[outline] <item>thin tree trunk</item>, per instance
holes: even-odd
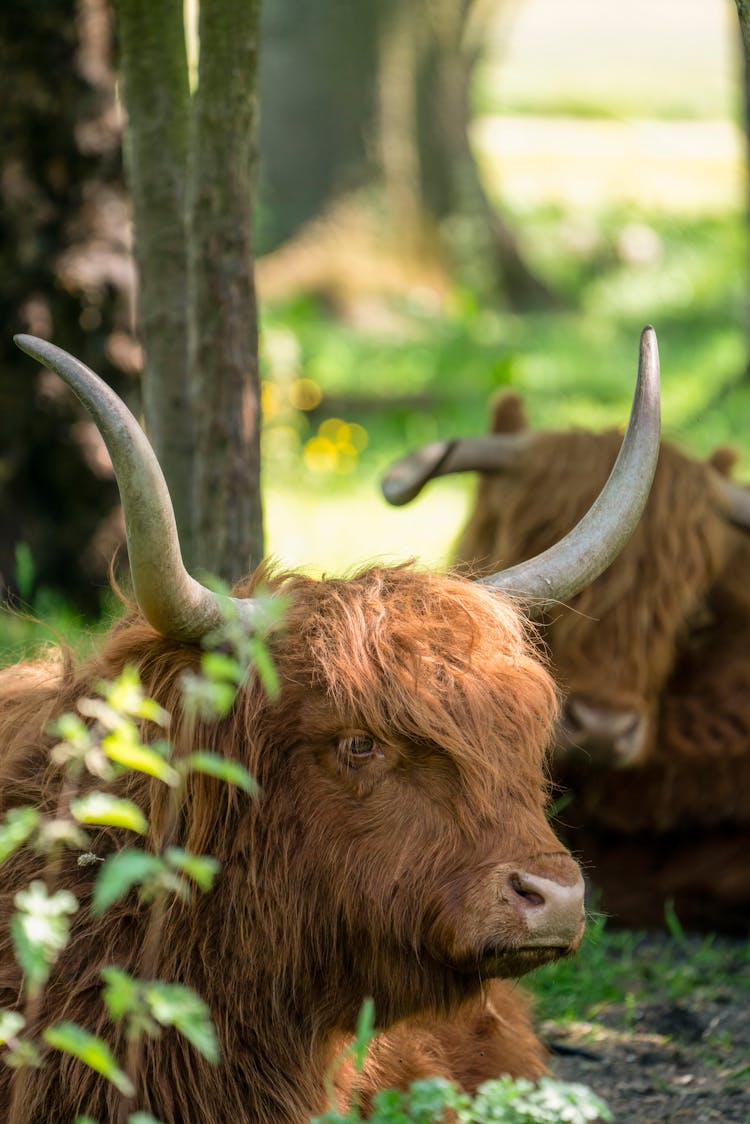
[[[189,567],[195,559],[191,519],[193,441],[188,373],[186,280],[187,274],[186,209],[190,96],[183,18],[183,0],[117,0],[118,31],[121,45],[121,67],[128,118],[126,153],[134,210],[135,254],[139,275],[139,321],[144,348],[143,401],[146,428],[165,475],[173,501],[185,561]]]
[[[417,140],[417,96],[421,49],[420,36],[421,12],[414,4],[404,3],[394,9],[380,35],[380,52],[377,70],[377,132],[379,157],[388,213],[398,227],[398,239],[411,244],[418,252],[426,219],[420,188],[420,164]]]
[[[191,382],[194,390],[197,451],[195,493],[196,562],[200,568],[230,582],[262,559],[263,527],[260,494],[260,434],[257,326],[251,237],[256,156],[257,106],[256,86],[260,0],[203,0],[200,7],[199,41],[200,45],[199,76],[192,114],[191,189],[189,220],[189,309]]]
[[[481,46],[466,43],[468,21],[472,11],[472,0],[423,0],[425,16],[430,26],[431,58],[426,59],[422,80],[422,123],[418,130],[424,199],[439,218],[459,214],[475,221],[476,254],[486,257],[488,271],[495,280],[498,290],[516,308],[547,307],[556,303],[554,295],[524,259],[513,231],[498,207],[488,197],[470,141],[469,130],[471,120],[470,89],[473,70],[480,58]]]

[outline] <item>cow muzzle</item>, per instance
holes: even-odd
[[[613,708],[595,705],[576,696],[570,696],[566,703],[558,730],[557,753],[564,760],[576,759],[596,767],[609,768],[626,768],[637,763],[642,759],[646,746],[648,730],[647,716],[635,709],[627,708]]]
[[[517,911],[525,931],[521,943],[524,949],[548,949],[571,950],[576,947],[582,935],[584,924],[584,882],[579,872],[572,885],[523,870],[512,870],[507,876],[502,891],[503,900]]]
[[[455,882],[439,916],[440,924],[435,933],[440,958],[453,964],[459,971],[487,978],[515,978],[549,961],[574,954],[579,945],[585,928],[584,884],[580,869],[569,853],[559,850],[532,853],[519,861],[487,865],[478,878],[474,877],[464,893],[457,896]],[[556,842],[550,831],[550,843]]]

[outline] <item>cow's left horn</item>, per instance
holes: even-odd
[[[126,406],[103,380],[77,359],[49,342],[21,333],[13,339],[22,350],[60,376],[73,391],[91,415],[101,433],[111,457],[122,501],[133,586],[138,605],[151,626],[163,636],[186,641],[198,640],[222,624],[224,599],[188,575],[182,559],[172,503],[164,477],[155,455],[141,427]],[[251,599],[230,599],[243,620],[251,627],[257,614],[256,603]]]
[[[534,558],[483,579],[485,584],[528,601],[538,608],[556,601],[567,601],[591,582],[610,565],[633,533],[647,501],[659,454],[660,434],[659,362],[656,334],[650,325],[641,334],[637,382],[629,423],[619,454],[604,488],[583,518],[561,541]]]
[[[435,442],[416,449],[391,465],[380,483],[385,499],[394,506],[404,505],[414,499],[429,481],[440,476],[468,471],[495,472],[510,468],[517,462],[520,452],[529,444],[530,436],[526,431],[518,433],[493,434]]]

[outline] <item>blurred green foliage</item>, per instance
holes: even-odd
[[[277,418],[267,418],[268,483],[270,488],[289,471],[300,480],[299,451],[328,414],[328,399],[347,404],[346,421],[362,427],[368,435],[354,472],[367,476],[412,444],[462,432],[485,430],[488,399],[499,387],[512,386],[524,395],[533,424],[548,427],[622,425],[627,417],[634,378],[639,330],[649,321],[657,328],[662,362],[665,433],[701,453],[720,441],[743,443],[750,415],[750,380],[744,380],[747,235],[742,215],[650,219],[613,211],[598,221],[549,209],[524,216],[519,222],[531,259],[556,288],[562,307],[551,312],[515,314],[489,306],[464,289],[453,293],[446,308],[429,309],[408,296],[389,303],[395,326],[384,334],[353,328],[326,314],[309,298],[263,312],[264,339],[284,337],[294,381],[307,380],[320,391],[313,408],[283,417],[299,438],[283,451],[273,440]],[[272,359],[264,352],[266,380],[279,384]],[[302,467],[303,477],[313,486],[320,469]]]

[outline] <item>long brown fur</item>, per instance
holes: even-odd
[[[95,656],[79,667],[56,654],[0,673],[0,812],[25,803],[54,811],[62,778],[50,758],[49,721],[92,693],[92,685],[134,664],[148,693],[172,714],[171,736],[178,756],[202,747],[241,761],[260,782],[260,800],[204,775],[191,774],[178,824],[171,828],[165,786],[132,772],[114,786],[148,811],[152,826],[149,847],[172,843],[219,859],[222,871],[213,892],[168,905],[155,965],[145,964],[144,941],[149,915],[133,894],[98,919],[88,909],[96,867],[78,865],[76,853],[68,853],[58,880],[81,902],[69,943],[53,971],[37,1022],[73,1019],[109,1040],[119,1057],[124,1057],[123,1034],[111,1026],[100,998],[100,969],[109,964],[189,985],[208,1000],[224,1060],[214,1067],[172,1030],[147,1043],[138,1075],[137,1105],[168,1124],[299,1124],[326,1107],[326,1074],[353,1031],[364,997],[373,996],[380,1035],[363,1078],[362,1096],[435,1070],[451,1076],[468,1089],[502,1071],[536,1078],[544,1069],[544,1052],[532,1031],[525,999],[508,985],[485,980],[480,965],[489,940],[512,949],[518,924],[499,899],[495,872],[510,863],[568,883],[578,877],[575,865],[553,835],[545,819],[545,752],[557,711],[557,692],[516,611],[505,599],[458,578],[376,566],[349,580],[314,581],[293,575],[263,578],[291,598],[285,629],[271,643],[282,686],[280,699],[273,704],[255,680],[242,690],[229,717],[212,724],[188,722],[182,710],[180,678],[200,660],[198,647],[160,639],[135,612],[114,627]],[[112,1086],[74,1059],[52,1051],[43,1069],[23,1072],[23,1124],[69,1124],[79,1113],[114,1122],[119,1098]],[[12,955],[7,927],[15,892],[41,873],[42,859],[25,847],[3,866],[0,893],[0,1007],[18,1007],[21,979]],[[340,738],[364,732],[376,739],[384,755],[357,770],[341,761]],[[101,858],[132,842],[126,833],[108,829],[95,833],[90,849]],[[0,1120],[8,1110],[12,1072],[0,1065]],[[352,1090],[344,1069],[337,1080],[342,1101]],[[234,592],[243,597],[255,588],[250,580]]]
[[[649,735],[640,758],[631,768],[614,770],[556,757],[554,778],[575,795],[562,814],[565,840],[582,855],[601,894],[601,907],[623,924],[659,925],[670,898],[686,926],[745,931],[750,928],[750,569],[750,540],[725,519],[716,486],[717,473],[728,474],[737,459],[733,450],[719,449],[706,463],[689,456],[665,440],[650,498],[633,538],[610,568],[567,606],[550,611],[544,634],[562,691],[601,707],[634,711],[647,719]],[[513,471],[480,477],[475,505],[457,546],[456,558],[484,572],[515,563],[550,546],[578,520],[600,490],[616,456],[621,435],[574,430],[565,432],[535,431],[519,464]],[[492,426],[495,432],[514,432],[527,426],[518,395],[506,394],[495,403]]]

